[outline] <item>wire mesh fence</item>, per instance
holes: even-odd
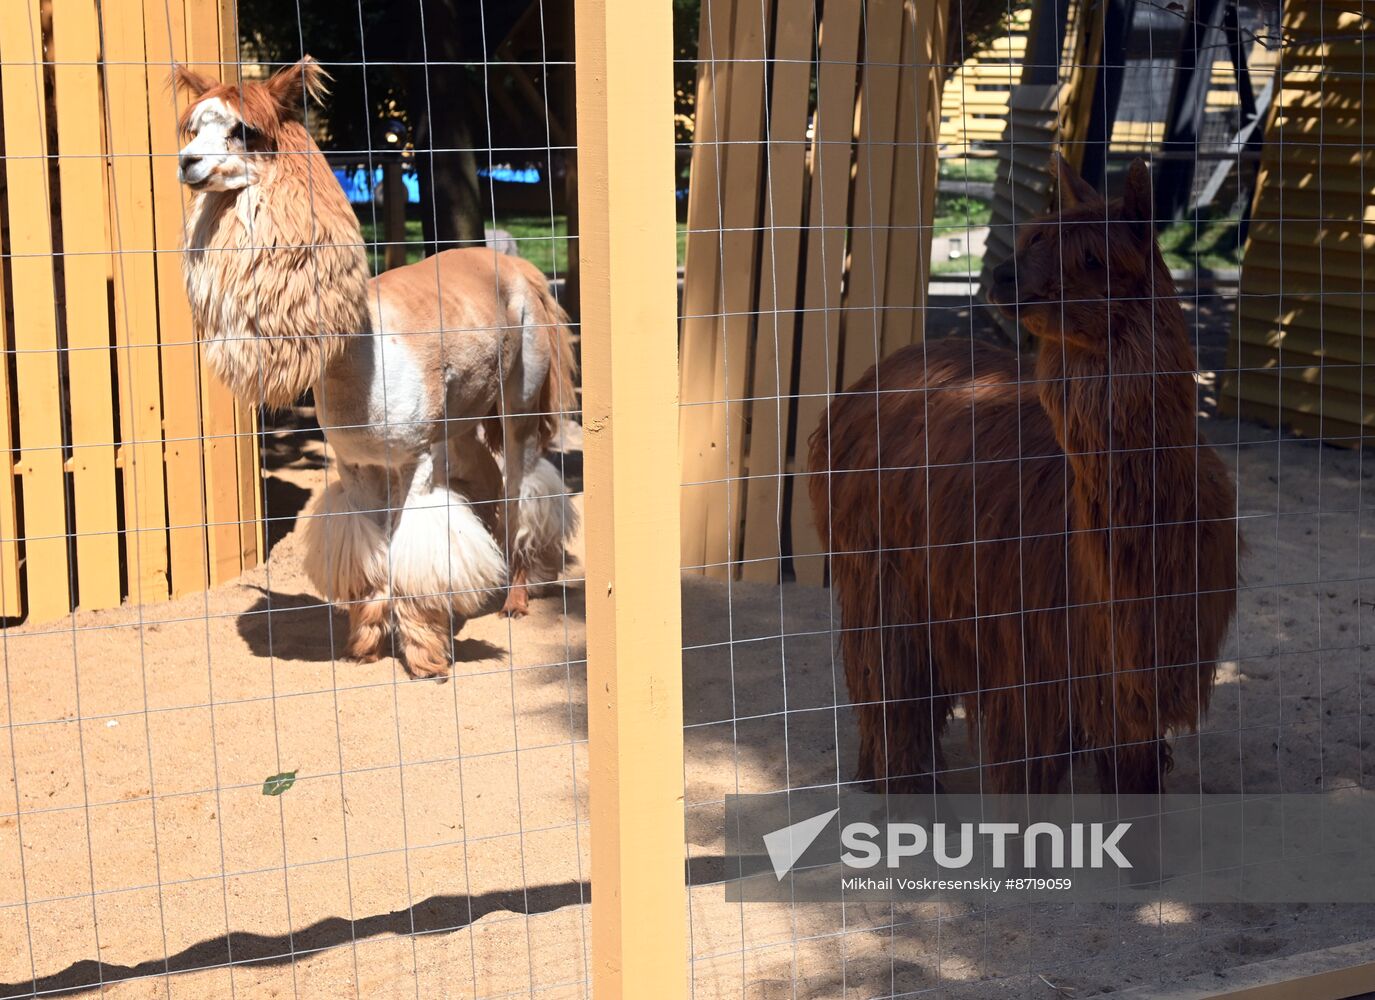
[[[1367,787],[1365,514],[1366,4],[1056,0],[547,0],[283,5],[255,0],[20,0],[0,13],[0,238],[5,364],[0,374],[0,605],[5,672],[0,759],[0,995],[623,997],[1200,996],[1282,979],[1277,995],[1345,997],[1371,985],[1371,903],[1178,898],[1137,885],[1095,900],[848,892],[817,902],[768,842],[743,849],[733,801],[756,794],[786,805],[857,795],[974,796],[991,811],[1046,796],[1356,796]],[[781,897],[740,895],[762,877]]]
[[[569,28],[558,21],[551,56],[543,7],[493,13],[493,42],[454,39],[484,12],[416,4],[388,38],[377,35],[385,4],[340,11],[213,3],[34,2],[6,7],[0,44],[4,64],[6,380],[5,666],[3,995],[120,991],[133,995],[564,995],[587,980],[587,850],[575,325],[557,296],[567,288],[566,181],[572,151],[554,123],[567,115]],[[497,91],[525,113],[519,131],[471,118]],[[444,110],[466,100],[463,134],[445,128]],[[354,205],[344,184],[351,171],[368,177]]]
[[[1029,796],[1049,793],[1248,794],[1349,791],[1365,786],[1363,456],[1364,430],[1359,216],[1366,203],[1362,57],[1369,12],[1340,4],[825,4],[725,0],[703,5],[682,324],[684,572],[684,638],[692,982],[699,994],[833,996],[1080,996],[1136,989],[1208,996],[1250,975],[1237,967],[1303,952],[1286,974],[1322,969],[1318,949],[1368,938],[1368,906],[1200,905],[1125,892],[1106,903],[1056,905],[997,895],[972,906],[951,893],[875,899],[857,891],[818,905],[795,871],[791,897],[765,903],[720,892],[741,870],[712,865],[723,802],[755,793],[796,804],[859,791]],[[950,78],[970,68],[1006,125],[992,132],[982,100],[952,137]]]

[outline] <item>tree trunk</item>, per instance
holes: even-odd
[[[477,133],[471,118],[473,80],[458,42],[462,36],[453,0],[424,0],[424,40],[417,31],[414,37],[410,85],[411,103],[419,112],[415,135],[416,163],[420,186],[420,214],[428,253],[463,244],[480,245],[484,239],[484,214],[478,176]]]

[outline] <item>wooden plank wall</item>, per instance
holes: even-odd
[[[4,304],[4,345],[13,363],[0,369],[0,616],[46,621],[72,612],[191,593],[236,576],[262,556],[254,418],[203,374],[182,286],[179,249],[185,197],[175,175],[177,99],[165,85],[172,63],[190,58],[217,64],[224,44],[219,0],[63,0],[44,24],[38,0],[23,0],[0,21],[0,127],[8,160],[3,212],[9,223],[2,250],[13,300]],[[202,442],[211,427],[220,431],[225,445],[210,457]]]
[[[824,545],[813,531],[804,487],[793,481],[805,459],[806,441],[834,391],[858,377],[879,355],[920,338],[934,201],[947,0],[881,0],[835,5],[819,21],[813,0],[704,0],[682,312],[680,364],[680,447],[683,487],[682,565],[685,571],[777,582],[786,553],[799,580],[818,584],[824,577]]]
[[[1027,45],[1027,32],[1032,10],[1027,5],[1015,11],[1009,21],[1007,29],[978,52],[971,53],[951,76],[944,89],[942,97],[940,142],[948,154],[962,155],[974,144],[992,144],[1002,140],[1007,123],[1012,92],[1020,78]]]
[[[1371,351],[1368,345],[1367,277],[1375,261],[1375,236],[1369,232],[1369,207],[1375,186],[1375,122],[1362,110],[1375,102],[1375,77],[1369,74],[1363,58],[1364,43],[1375,40],[1375,18],[1347,5],[1316,5],[1286,0],[1283,29],[1294,41],[1279,52],[1280,87],[1269,117],[1240,282],[1237,316],[1222,399],[1225,409],[1250,417],[1287,424],[1307,434],[1348,446],[1363,444],[1375,425],[1375,387],[1367,383]]]

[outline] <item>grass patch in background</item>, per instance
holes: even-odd
[[[977,279],[982,270],[983,256],[967,255],[954,259],[937,259],[932,262],[931,275],[936,276],[962,278],[973,280]]]
[[[547,216],[510,216],[497,218],[495,227],[509,233],[517,242],[519,254],[548,274],[556,273],[561,277],[567,272],[571,248],[566,215],[556,215],[551,218]],[[367,213],[361,223],[364,241],[368,245],[369,261],[374,271],[379,270],[382,253],[375,245],[380,236],[380,220],[376,224]],[[414,263],[422,258],[423,229],[420,220],[408,219],[406,223],[406,243],[415,245],[407,249],[406,263]],[[685,225],[679,222],[677,229],[677,259],[679,267],[683,263],[685,251]]]
[[[935,207],[934,230],[935,235],[943,235],[988,225],[991,217],[991,204],[983,199],[962,195],[950,195],[938,193]]]
[[[939,177],[940,181],[957,182],[964,181],[990,183],[996,179],[997,160],[991,156],[981,158],[954,158],[941,161],[939,167]]]
[[[1238,244],[1239,219],[1235,217],[1203,218],[1181,220],[1162,229],[1158,234],[1159,243],[1166,263],[1172,270],[1199,271],[1231,270],[1240,266],[1242,248]]]

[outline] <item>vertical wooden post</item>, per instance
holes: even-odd
[[[675,229],[671,5],[630,0],[576,0],[576,18],[580,241],[586,466],[588,689],[593,901],[592,906],[593,988],[599,1000],[686,995],[686,898],[683,873],[681,634],[678,554],[673,543],[679,532],[678,420],[675,327]]]

